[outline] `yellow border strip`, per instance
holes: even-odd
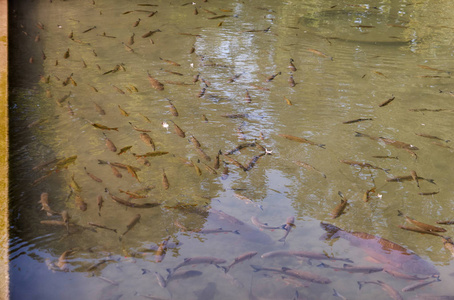
[[[0,256],[0,299],[9,299],[9,279],[8,256],[8,230],[9,226],[8,221],[8,49],[8,11],[7,0],[0,0],[0,180]]]

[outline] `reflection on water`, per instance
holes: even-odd
[[[261,1],[155,2],[52,1],[39,3],[24,1],[11,5],[11,63],[11,169],[11,298],[17,299],[117,299],[267,299],[329,299],[334,291],[349,299],[388,298],[391,289],[376,280],[390,285],[406,298],[454,294],[449,283],[451,254],[438,236],[409,232],[397,227],[406,223],[397,211],[427,224],[452,219],[451,183],[452,129],[450,38],[451,18],[441,18],[452,4],[443,2],[430,5],[412,2],[338,3]],[[408,286],[418,280],[439,274],[440,280],[419,289]],[[319,222],[334,223],[343,235],[328,234]],[[452,228],[441,225],[448,230],[439,234],[450,237]],[[359,290],[357,281],[373,281],[366,285]],[[387,256],[390,249],[398,250]]]

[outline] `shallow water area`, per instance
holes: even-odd
[[[433,1],[431,5],[412,1],[376,1],[372,3],[333,1],[211,1],[191,3],[183,1],[25,1],[10,4],[10,62],[16,66],[10,70],[10,224],[11,299],[126,299],[334,299],[333,289],[348,299],[389,299],[389,294],[375,284],[364,284],[359,290],[357,281],[381,281],[391,285],[407,300],[423,295],[454,295],[451,252],[444,248],[441,237],[405,231],[397,225],[409,225],[396,211],[427,224],[452,219],[453,138],[452,41],[450,30],[454,26],[448,1]],[[396,243],[410,252],[387,259],[379,242],[372,247],[327,233],[319,222],[331,223],[346,232],[363,232]],[[345,263],[355,266],[385,266],[406,271],[408,276],[438,275],[441,280],[407,293],[400,290],[416,281],[380,272],[364,274],[342,270]],[[327,259],[282,255],[262,259],[263,254],[277,250],[304,251],[325,255]],[[410,270],[399,265],[409,253],[421,264]],[[343,198],[349,201],[342,214],[333,219],[331,215]],[[312,279],[293,276],[288,269],[310,272]],[[452,227],[442,224],[444,237],[452,236]],[[408,176],[398,182],[386,181],[396,176]],[[69,220],[65,223],[62,211],[68,212]],[[43,205],[45,192],[48,196],[48,207]],[[367,190],[370,196],[367,202],[362,200]]]

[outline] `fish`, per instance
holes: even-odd
[[[117,233],[117,229],[114,229],[101,225],[90,222],[88,222],[88,225],[95,227],[104,229],[112,231],[116,233]]]
[[[118,128],[107,127],[107,126],[97,123],[92,123],[91,125],[96,128],[103,130],[113,130],[118,131]]]
[[[176,66],[181,66],[180,64],[170,60],[164,59],[160,57],[159,58],[159,59],[169,64]]]
[[[70,57],[70,49],[68,48],[66,52],[65,52],[63,57],[65,58],[63,59],[66,59]]]
[[[358,166],[362,168],[368,168],[381,170],[387,173],[391,170],[390,169],[386,169],[372,165],[368,163],[358,162],[359,161],[343,160],[338,160],[341,162],[350,165],[354,166]]]
[[[375,281],[358,281],[359,289],[361,289],[364,284],[374,284],[379,285],[382,289],[386,291],[391,298],[395,300],[404,300],[404,299],[399,293],[399,292],[389,285],[379,280]]]
[[[320,253],[307,251],[283,250],[275,250],[277,251],[273,251],[265,253],[261,255],[261,258],[268,258],[285,256],[298,257],[303,257],[311,259],[321,260],[342,261],[353,263],[353,261],[347,258],[345,258],[331,257],[324,253]]]
[[[423,223],[413,219],[405,215],[400,211],[398,209],[398,216],[403,216],[406,220],[407,222],[411,223],[424,230],[432,232],[446,232],[446,229],[439,227]]]
[[[168,190],[170,186],[169,182],[164,169],[162,171],[162,183],[164,190]]]
[[[86,211],[87,209],[87,203],[82,199],[80,195],[75,195],[75,206],[82,211]]]
[[[431,135],[422,133],[415,133],[415,135],[416,135],[427,138],[432,139],[443,141],[447,143],[451,141],[450,140],[446,140],[438,137],[436,136]]]
[[[102,196],[100,195],[98,195],[97,200],[98,211],[98,215],[101,216],[101,211],[103,204],[104,200]]]
[[[100,115],[104,115],[106,114],[104,110],[101,106],[94,102],[95,108],[95,109]]]
[[[172,115],[176,117],[180,115],[179,114],[176,108],[173,104],[171,100],[167,98],[167,99],[169,103],[169,109]]]
[[[215,257],[207,256],[201,256],[197,257],[194,257],[184,258],[183,262],[182,262],[175,267],[169,272],[169,276],[175,273],[175,271],[182,267],[189,265],[206,264],[210,264],[217,265],[225,263],[227,261],[224,259]]]
[[[387,159],[398,159],[398,157],[396,156],[388,156],[376,155],[371,157],[374,157],[372,158]]]
[[[443,236],[435,232],[429,231],[416,227],[409,227],[401,225],[396,226],[398,227],[405,230],[416,232],[424,234],[428,234],[441,237]]]
[[[246,90],[245,97],[245,101],[246,103],[250,103],[252,102],[251,97],[247,89]]]
[[[418,282],[417,283],[406,286],[403,289],[402,287],[402,292],[407,292],[412,291],[427,285],[431,284],[435,282],[442,281],[438,278],[428,281],[424,281]]]
[[[336,271],[345,271],[351,273],[359,273],[368,274],[376,272],[380,272],[384,270],[384,268],[382,267],[359,266],[349,265],[351,264],[344,264],[343,267],[333,267],[323,263],[319,265],[316,266],[319,267],[330,268]]]
[[[138,182],[140,182],[140,181],[136,172],[131,166],[127,165],[127,170],[129,174],[136,179],[137,179]]]
[[[161,205],[161,203],[155,202],[140,203],[136,203],[122,199],[110,193],[109,194],[113,201],[125,206],[135,208],[152,208]]]
[[[350,124],[359,122],[373,120],[372,118],[360,118],[356,119],[347,121],[344,121],[343,124]]]
[[[297,71],[297,70],[293,63],[294,61],[291,57],[290,60],[288,68],[292,71],[294,72]]]
[[[127,170],[128,165],[122,163],[106,161],[98,159],[98,164],[108,164],[112,166],[117,167],[122,169]],[[136,167],[132,167],[133,170],[136,171],[140,171],[141,169]]]
[[[268,82],[272,81],[275,77],[282,74],[283,73],[279,72],[275,74],[268,77],[267,77],[265,81]]]
[[[271,230],[278,229],[282,229],[282,226],[269,226],[268,223],[263,223],[259,221],[257,217],[253,216],[251,218],[251,222],[256,226],[262,229],[267,229]]]
[[[37,203],[41,203],[42,207],[41,210],[47,211],[46,212],[49,217],[50,216],[54,215],[58,215],[59,213],[51,209],[49,205],[48,198],[48,193],[44,192],[43,192],[40,197],[40,201]]]
[[[383,102],[378,105],[380,107],[386,106],[387,105],[392,102],[395,98],[393,95],[392,97]]]
[[[342,299],[342,300],[346,300],[348,299],[344,296],[340,294],[336,291],[337,290],[333,288],[333,294],[332,296],[338,297]]]
[[[131,146],[128,146],[121,148],[119,152],[116,154],[120,155],[128,151],[133,147]]]
[[[170,236],[167,236],[160,244],[157,249],[155,255],[155,262],[159,263],[160,262],[164,259],[166,252],[168,242],[170,238]]]
[[[236,153],[236,152],[241,150],[245,148],[251,147],[255,147],[258,145],[254,142],[252,143],[244,143],[240,144],[236,147],[235,148],[224,153],[224,155],[230,155]]]
[[[127,229],[119,238],[121,242],[122,237],[126,234],[131,230],[133,229],[136,224],[140,221],[141,216],[140,214],[136,214],[133,219],[126,225]]]
[[[247,118],[248,116],[248,114],[223,114],[225,115],[221,115],[221,117],[229,118],[233,119],[240,118]]]
[[[346,231],[329,223],[321,222],[321,226],[326,232],[325,238],[330,239],[340,237],[349,241],[351,246],[360,248],[375,260],[383,264],[383,268],[397,270],[408,275],[431,276],[436,277],[441,273],[429,262],[423,259],[411,251],[400,245],[380,237],[364,232],[352,232]]]
[[[230,15],[217,15],[215,16],[206,18],[209,19],[218,19],[223,18],[230,17]]]
[[[71,96],[72,92],[71,94],[71,90],[68,94],[66,94],[60,98],[56,101],[59,106],[61,106],[61,102],[62,103]]]
[[[69,234],[69,221],[70,217],[67,211],[65,210],[64,209],[61,213],[62,219],[66,226],[68,234]]]
[[[152,139],[147,133],[143,132],[141,133],[140,134],[140,139],[147,145],[151,147],[154,152],[156,148],[154,143]]]
[[[148,152],[144,154],[141,154],[141,155],[133,153],[134,156],[137,157],[151,157],[162,156],[167,154],[170,152],[164,151],[155,151],[153,152]]]
[[[205,86],[204,89],[203,87],[197,96],[199,98],[203,97],[206,91],[206,90]]]
[[[84,167],[84,169],[87,175],[95,181],[101,183],[103,182],[102,179],[101,179],[94,175],[89,172],[88,171],[86,167]]]
[[[448,225],[453,225],[454,223],[454,221],[448,220],[446,221],[438,221],[435,223],[439,224]]]
[[[150,75],[150,74],[147,70],[148,78],[148,79],[152,87],[157,90],[160,91],[164,90],[164,85]]]
[[[186,136],[184,131],[176,124],[174,123],[176,122],[170,121],[173,123],[174,127],[174,132],[179,136],[183,138],[185,138],[185,136]]]
[[[446,249],[451,252],[451,253],[454,258],[454,244],[451,238],[442,237],[443,244]]]
[[[76,155],[61,159],[56,163],[56,170],[68,169],[66,168],[68,168],[70,164],[75,164],[76,158],[77,160],[77,155]]]
[[[160,273],[156,272],[155,271],[155,275],[158,281],[158,284],[163,288],[165,288],[167,285],[167,283],[163,276]]]
[[[314,167],[313,166],[301,161],[294,161],[295,164],[302,167],[307,168],[305,169],[315,171],[317,172],[323,176],[325,179],[326,177],[326,175]]]
[[[286,267],[282,267],[282,270],[284,274],[304,280],[315,283],[322,284],[327,284],[331,283],[331,279],[310,272],[292,269]]]
[[[151,130],[138,128],[138,127],[134,125],[130,122],[128,122],[133,128],[135,130],[141,132],[151,132]],[[143,117],[147,118],[144,116],[143,116]]]
[[[322,52],[315,49],[310,48],[306,50],[317,55],[324,58],[328,58],[332,61],[334,60],[333,57],[331,57]]]
[[[376,189],[375,187],[374,187],[370,189],[365,192],[363,196],[363,200],[364,202],[368,202],[370,199],[370,195],[371,193],[375,193]]]
[[[128,115],[129,117],[129,113],[127,113],[124,109],[123,110],[119,104],[118,107],[122,115],[127,117]]]
[[[67,272],[69,271],[69,267],[67,259],[67,257],[75,252],[75,250],[71,249],[64,251],[60,256],[56,264],[57,267],[62,271]]]
[[[134,40],[135,34],[134,32],[130,37],[127,43],[129,45],[133,45],[134,44]]]
[[[122,178],[122,175],[115,166],[112,165],[110,166],[114,175],[118,178]]]
[[[200,156],[207,161],[211,161],[211,157],[206,154],[200,147],[195,147],[195,149]]]
[[[285,134],[279,134],[279,136],[283,137],[290,140],[302,143],[306,143],[308,144],[317,146],[322,148],[325,149],[325,144],[318,144],[312,141],[308,140],[304,138],[294,136]]]
[[[416,172],[417,171],[412,170],[410,173],[411,176],[414,181],[415,181],[418,188],[420,187],[419,185],[419,181],[418,176]]]
[[[409,175],[404,175],[406,176],[398,176],[391,178],[387,178],[386,181],[389,182],[394,182],[409,181],[414,180],[413,176]],[[429,182],[433,184],[436,184],[433,179],[429,179],[418,176],[417,179],[420,180],[424,180]]]
[[[169,273],[166,280],[167,284],[172,281],[175,280],[185,279],[202,275],[203,274],[201,271],[195,270],[178,270],[174,272],[170,273],[168,268],[167,270]]]
[[[293,75],[291,74],[288,80],[289,85],[290,87],[294,87],[296,84],[293,78]]]
[[[227,155],[223,156],[230,162],[244,171],[247,171],[247,168],[245,167],[240,163],[234,159]]]
[[[103,133],[105,138],[105,142],[106,146],[110,151],[115,152],[117,151],[117,149],[114,143],[107,137],[105,133]]]
[[[290,232],[292,227],[295,227],[294,221],[295,223],[295,217],[291,216],[289,218],[288,216],[286,222],[282,227],[286,232],[284,236],[282,238],[277,241],[282,242],[286,243],[285,242],[286,238]]]
[[[293,105],[291,101],[286,97],[284,95],[284,100],[286,101],[287,105],[291,106],[292,105]]]
[[[379,142],[384,142],[385,144],[393,146],[400,149],[409,150],[419,150],[419,148],[413,145],[406,143],[394,140],[388,138],[380,137],[376,137],[368,135],[363,133],[355,132],[357,134],[354,136],[359,137],[367,137],[373,140],[375,140]]]
[[[225,233],[229,233],[240,234],[238,230],[230,230],[224,229],[220,227],[221,228],[207,229],[198,229],[192,230],[190,231],[194,233],[205,234],[210,234]]]
[[[331,213],[331,218],[334,219],[338,217],[342,214],[346,207],[348,203],[348,199],[344,198],[343,194],[339,191],[338,193],[341,198],[341,201],[335,208]]]

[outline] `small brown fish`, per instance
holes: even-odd
[[[176,66],[181,66],[180,64],[170,60],[164,59],[163,60],[160,56],[159,59],[169,64]]]
[[[186,136],[184,131],[176,124],[174,123],[176,122],[170,121],[173,123],[174,127],[174,131],[176,134],[182,138],[186,138],[184,137]]]
[[[70,49],[68,48],[66,52],[65,51],[63,58],[64,56],[64,60],[65,59],[69,58],[70,54]]]
[[[122,175],[115,166],[111,165],[110,166],[114,175],[118,178],[122,178]]]
[[[151,137],[146,133],[142,132],[141,134],[140,132],[140,137],[143,142],[147,145],[151,147],[154,152],[155,150],[155,145]]]
[[[49,205],[48,198],[48,193],[44,192],[43,192],[40,197],[40,201],[37,203],[40,203],[42,206],[41,210],[47,211],[46,212],[49,217],[50,216],[59,214],[59,213],[51,209]]]
[[[445,140],[436,136],[420,133],[415,133],[416,135],[427,138],[432,139],[443,141],[447,143],[451,140]]]
[[[247,89],[246,88],[245,101],[246,103],[250,103],[252,102],[251,97]]]
[[[164,169],[162,171],[162,184],[164,189],[167,190],[168,190],[170,186],[169,183],[169,182]]]
[[[304,138],[294,136],[285,134],[279,134],[279,136],[281,136],[287,139],[298,142],[302,143],[306,143],[308,144],[317,146],[322,148],[325,149],[325,144],[318,144],[312,141],[308,140]]]
[[[291,57],[290,60],[288,68],[292,71],[294,72],[297,71],[297,70],[293,63],[294,61]]]
[[[284,100],[286,101],[287,105],[292,106],[290,105],[294,105],[293,104],[288,98],[284,96]]]
[[[94,103],[95,107],[95,109],[100,115],[104,115],[106,114],[103,108],[96,103]]]
[[[412,170],[410,173],[411,176],[414,181],[415,181],[418,188],[420,187],[419,185],[419,181],[418,176],[416,172],[417,171]]]
[[[333,57],[331,57],[322,52],[315,49],[313,49],[310,48],[306,50],[317,55],[324,58],[328,58],[333,61]]]
[[[120,105],[118,105],[118,110],[119,108],[120,112],[122,115],[127,117],[128,115],[129,117],[129,113],[127,113],[123,108],[122,109]]]
[[[375,193],[376,189],[375,187],[374,187],[370,189],[365,192],[363,196],[363,200],[364,202],[368,202],[370,199],[370,195],[371,193]]]
[[[122,148],[121,148],[119,152],[118,151],[118,155],[120,155],[128,151],[133,147],[131,146],[127,146]]]
[[[289,85],[290,87],[294,87],[296,84],[293,78],[293,75],[291,74],[288,80]]]
[[[395,98],[393,95],[390,99],[388,99],[385,101],[379,104],[378,106],[381,107],[385,106],[392,102]]]
[[[97,123],[92,123],[91,125],[96,128],[103,130],[113,130],[118,131],[118,128],[107,127],[107,126]]]
[[[69,234],[69,221],[70,217],[67,211],[65,210],[64,209],[61,213],[62,219],[66,226],[68,234]]]
[[[127,165],[127,170],[130,175],[131,173],[131,176],[135,178],[139,183],[140,181],[136,172],[131,166]]]
[[[100,195],[98,195],[97,200],[98,211],[98,215],[101,216],[101,211],[103,204],[104,200],[102,196]]]
[[[169,104],[169,109],[172,115],[176,117],[180,115],[179,114],[176,108],[173,104],[171,100],[167,98],[166,99],[168,100]]]
[[[345,164],[351,165],[354,166],[358,166],[362,168],[368,168],[381,170],[387,173],[391,170],[390,169],[386,169],[372,165],[368,163],[358,162],[359,161],[343,160],[338,160],[341,162]]]
[[[115,152],[117,151],[117,149],[113,142],[107,137],[105,133],[103,133],[105,137],[105,142],[106,146],[110,151]]]
[[[154,151],[152,152],[148,152],[144,154],[141,154],[141,155],[133,153],[134,156],[137,157],[155,157],[164,155],[170,153],[166,151]]]
[[[142,215],[138,214],[126,225],[127,229],[119,238],[121,242],[122,237],[131,230],[133,229],[136,224],[140,221],[141,216]]]
[[[343,194],[339,191],[338,193],[341,198],[341,201],[335,208],[331,213],[331,218],[334,219],[340,216],[344,211],[348,203],[348,199],[344,198]]]
[[[356,119],[347,121],[344,121],[343,124],[350,124],[364,121],[373,120],[372,118],[360,118]]]
[[[130,122],[128,122],[133,128],[135,130],[141,132],[151,132],[151,130],[140,128],[134,125]],[[145,115],[144,117],[146,118]]]
[[[275,77],[282,74],[283,73],[279,72],[275,74],[268,77],[267,78],[265,81],[268,82],[272,81]]]
[[[160,91],[164,90],[164,85],[157,80],[152,77],[148,71],[147,70],[148,78],[148,79],[152,87],[157,90]]]
[[[403,216],[406,220],[407,222],[411,223],[424,230],[434,232],[446,232],[446,229],[439,227],[423,223],[413,219],[405,215],[401,212],[398,209],[398,216]]]
[[[87,203],[78,195],[76,195],[75,198],[75,206],[82,211],[86,211],[87,209]]]
[[[84,167],[84,169],[87,175],[95,181],[98,182],[102,183],[103,182],[102,179],[101,179],[94,175],[89,172],[88,171],[86,167]]]
[[[453,257],[454,257],[454,244],[451,238],[448,238],[442,237],[443,244],[446,249],[450,251]]]
[[[317,172],[323,176],[325,179],[326,177],[326,175],[314,167],[313,166],[301,161],[295,161],[294,163],[299,166],[306,168],[308,170],[316,171]]]
[[[454,224],[454,220],[449,220],[445,221],[438,221],[435,223],[439,224],[448,225],[452,225]]]
[[[409,227],[401,225],[396,226],[404,230],[411,231],[423,234],[428,234],[441,237],[443,236],[435,232],[429,231],[416,227]]]

